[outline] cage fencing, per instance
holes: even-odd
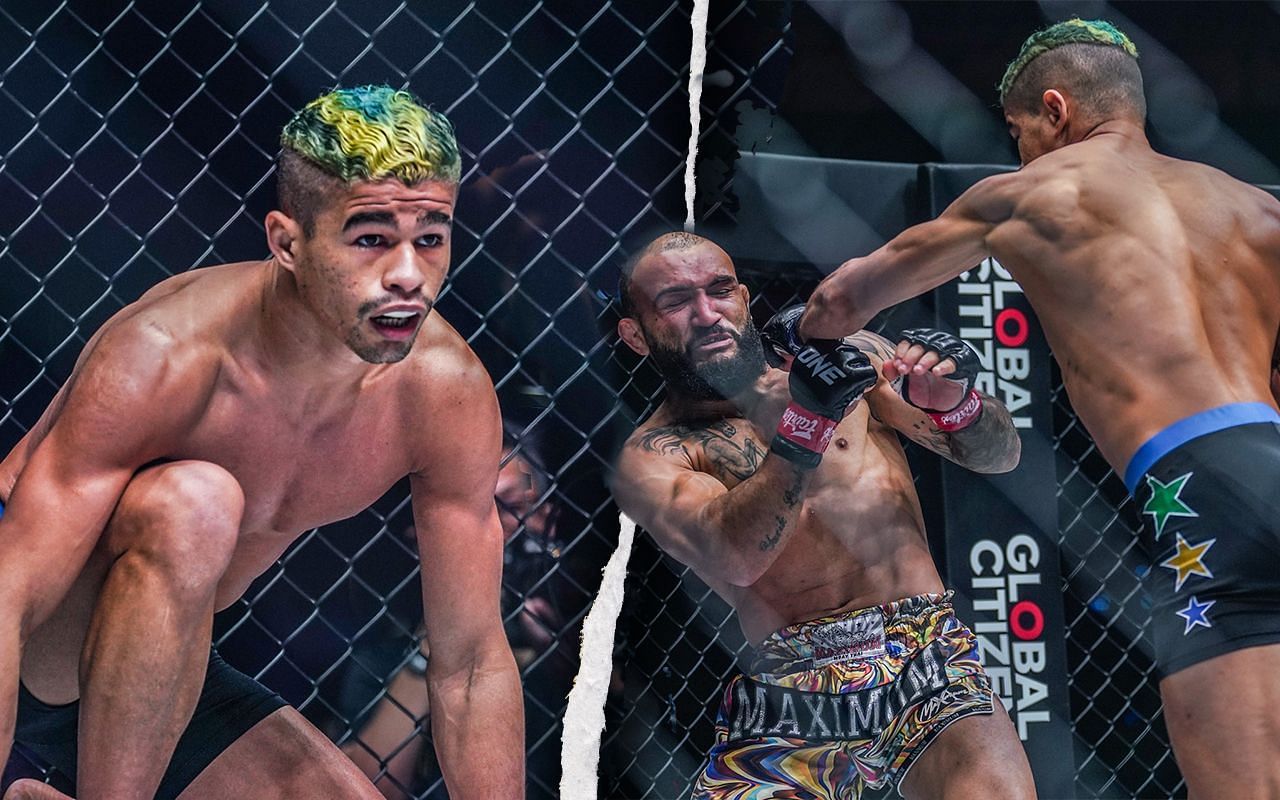
[[[617,534],[617,514],[602,480],[614,448],[662,390],[651,369],[613,348],[611,309],[602,300],[629,245],[680,225],[691,2],[392,2],[273,3],[250,0],[142,2],[7,3],[0,6],[0,208],[0,443],[9,449],[28,431],[68,375],[85,341],[106,319],[157,282],[188,268],[265,256],[260,220],[273,203],[272,165],[280,127],[294,109],[329,87],[383,82],[409,88],[453,119],[465,157],[451,277],[439,311],[467,338],[489,370],[503,405],[512,463],[520,464],[534,495],[499,501],[508,531],[503,611],[525,684],[530,798],[555,796],[563,702],[576,667],[577,633]],[[409,779],[388,770],[392,755],[428,741],[422,710],[407,707],[388,687],[414,658],[421,610],[407,489],[398,485],[365,514],[308,532],[216,622],[215,642],[229,662],[275,689],[351,753],[374,758],[378,783],[390,796],[443,797],[442,781],[425,746]],[[1072,711],[1080,798],[1173,796],[1183,791],[1161,727],[1132,556],[1136,511],[1081,429],[1060,389],[1052,399],[1059,458],[1062,586],[1067,598]],[[643,536],[633,557],[603,746],[602,797],[671,798],[685,793],[707,747],[720,688],[747,648],[727,606]],[[767,147],[794,46],[790,2],[712,3],[699,168],[697,217],[711,233],[747,225],[735,187],[735,166],[744,147]],[[785,262],[738,258],[757,320],[806,295],[821,274],[798,253]],[[372,715],[389,703],[411,730],[393,751],[372,749],[361,737]],[[69,783],[18,748],[6,774],[39,774],[67,789]],[[877,323],[890,333],[923,311],[908,308]],[[922,482],[937,478],[930,459],[912,456]],[[940,515],[927,510],[932,536],[943,545]]]

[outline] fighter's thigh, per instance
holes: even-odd
[[[1280,643],[1234,651],[1188,667],[1162,680],[1160,686],[1166,720],[1178,764],[1188,782],[1189,797],[1280,798],[1280,760],[1277,755],[1280,736],[1280,670]]]
[[[382,796],[346,756],[293,708],[287,707],[278,710],[261,721],[216,758],[179,796],[178,800],[224,800],[229,797],[251,797],[255,800],[283,800],[287,798],[315,798],[319,800],[381,800]]]
[[[78,695],[78,667],[83,643],[106,576],[116,559],[131,548],[142,547],[187,562],[189,569],[214,572],[233,552],[244,496],[233,476],[221,467],[201,461],[179,461],[160,464],[138,472],[127,486],[83,570],[51,617],[29,637],[23,655],[22,674],[26,686],[38,699],[55,704],[71,703]]]
[[[1017,737],[1010,719],[1002,704],[996,700],[994,713],[969,716],[952,723],[941,732],[911,767],[900,788],[903,796],[911,800],[1017,800],[1035,797],[1034,782],[1024,750]]]

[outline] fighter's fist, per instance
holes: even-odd
[[[884,376],[891,381],[901,378],[899,390],[906,401],[929,414],[940,429],[948,431],[958,430],[973,423],[981,414],[982,402],[974,387],[979,366],[978,355],[965,342],[949,332],[933,329],[917,328],[903,331],[893,358],[884,364]]]
[[[797,326],[805,308],[801,303],[780,310],[765,324],[760,333],[767,361],[774,367],[784,367],[789,359],[795,357],[804,347],[797,333]]]
[[[816,340],[799,350],[792,364],[789,379],[792,401],[784,412],[771,446],[779,455],[807,468],[817,467],[845,410],[878,380],[877,370],[865,354],[853,345],[827,340]]]

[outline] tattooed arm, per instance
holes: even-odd
[[[881,382],[866,395],[871,413],[882,422],[894,428],[914,442],[968,469],[982,473],[997,473],[1010,471],[1018,464],[1021,443],[1008,410],[999,400],[980,392],[983,403],[982,414],[976,422],[958,431],[948,432],[940,430],[927,414],[904,400],[882,374]],[[863,330],[844,338],[863,350],[882,371],[884,362],[893,358],[896,347],[882,336]]]
[[[751,433],[724,419],[704,426],[674,425],[642,429],[631,436],[618,459],[612,483],[614,496],[622,511],[651,533],[667,552],[703,576],[739,586],[753,585],[771,566],[795,528],[812,470],[804,470],[760,446]]]

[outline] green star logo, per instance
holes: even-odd
[[[1147,485],[1152,491],[1152,496],[1145,504],[1141,513],[1152,515],[1156,526],[1156,539],[1159,539],[1169,517],[1198,517],[1198,514],[1179,498],[1180,493],[1194,473],[1187,473],[1172,480],[1166,484],[1148,475],[1146,479]]]

